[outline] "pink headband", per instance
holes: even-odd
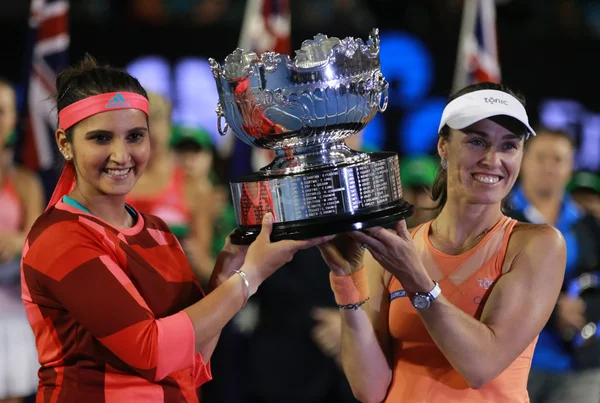
[[[59,128],[65,130],[71,127],[77,123],[93,115],[111,110],[124,109],[139,109],[149,116],[149,102],[145,97],[139,94],[128,92],[111,92],[92,96],[76,102],[64,108],[59,114]],[[56,186],[46,209],[47,210],[61,200],[63,196],[71,192],[74,188],[76,184],[76,174],[73,162],[70,159],[66,164]]]
[[[113,110],[122,109],[137,109],[142,111],[149,116],[149,104],[148,99],[139,94],[130,92],[111,92],[88,97],[74,103],[61,110],[58,116],[59,120],[59,129],[66,130],[81,121],[96,114]]]

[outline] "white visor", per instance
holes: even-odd
[[[522,103],[517,99],[506,92],[495,90],[477,90],[463,95],[451,101],[444,109],[438,130],[438,134],[446,124],[452,129],[461,130],[481,120],[494,116],[503,115],[512,117],[521,122],[526,128],[528,132],[527,136],[536,134],[529,124],[527,113]]]

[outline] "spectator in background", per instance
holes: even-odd
[[[172,110],[170,101],[161,94],[149,93],[150,113],[149,122],[151,130],[150,140],[151,148],[151,155],[147,168],[127,198],[127,202],[142,212],[155,215],[164,220],[183,245],[197,277],[205,285],[215,264],[212,252],[214,214],[212,208],[214,195],[211,187],[204,181],[196,183],[186,180],[186,172],[175,160],[174,155],[170,147],[172,126],[171,117]]]
[[[34,337],[27,319],[21,298],[20,277],[20,257],[25,237],[31,226],[43,210],[43,194],[40,180],[31,172],[13,164],[13,146],[15,139],[14,131],[17,119],[16,104],[16,95],[10,83],[0,78],[0,236],[0,403],[19,403],[22,398],[35,393],[37,389],[37,371],[39,367]]]
[[[435,202],[431,199],[431,188],[434,182],[437,170],[438,164],[437,160],[431,156],[416,156],[414,157],[406,157],[400,160],[400,172],[403,192],[405,200],[415,206],[415,211],[413,215],[407,219],[407,224],[410,229],[433,219],[437,214]]]
[[[212,226],[204,225],[197,229],[208,232],[198,236],[202,239],[211,241],[208,247],[212,256],[216,256],[222,248],[226,237],[236,227],[235,215],[228,188],[220,183],[214,169],[214,165],[216,153],[215,147],[209,133],[204,130],[179,126],[174,126],[170,143],[176,157],[177,164],[183,171],[185,175],[185,181],[186,193],[192,196],[196,190],[210,198],[210,202],[203,200],[196,200],[195,203],[200,204],[201,208],[209,210]],[[186,247],[190,252],[193,261],[201,262],[202,256],[197,257],[192,255],[199,249],[192,246],[196,237],[189,238],[185,241]],[[184,237],[189,234],[190,228],[181,228],[177,230]],[[199,250],[205,250],[206,245]]]
[[[600,176],[595,173],[584,171],[579,171],[574,174],[568,187],[568,189],[576,203],[582,207],[585,211],[593,215],[598,219],[600,219]]]
[[[567,258],[564,284],[553,315],[541,333],[534,354],[528,387],[532,403],[566,402],[597,403],[600,395],[600,353],[595,354],[595,363],[583,365],[577,352],[571,344],[572,338],[586,325],[586,303],[580,296],[568,293],[568,285],[580,275],[597,269],[600,250],[597,225],[594,219],[579,208],[566,189],[572,174],[574,154],[574,145],[568,133],[541,127],[537,135],[526,143],[520,178],[520,185],[515,188],[510,198],[508,215],[521,221],[533,223],[548,223],[560,230],[565,238],[567,249]]]

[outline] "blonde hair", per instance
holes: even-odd
[[[170,101],[165,97],[158,93],[152,92],[148,92],[149,106],[149,118],[153,120],[165,119],[169,120],[171,119],[172,105]]]

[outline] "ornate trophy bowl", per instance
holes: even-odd
[[[376,113],[386,110],[388,84],[380,72],[378,31],[373,29],[367,41],[351,38],[341,40],[320,34],[304,42],[292,61],[288,55],[266,52],[259,57],[256,53],[237,49],[226,58],[223,65],[210,58],[211,68],[217,84],[219,99],[216,111],[219,132],[224,136],[230,128],[239,139],[252,146],[274,150],[274,161],[253,174],[235,180],[230,183],[238,227],[232,236],[232,243],[249,243],[259,234],[263,215],[270,211],[276,217],[271,239],[302,239],[348,231],[395,222],[412,214],[413,207],[403,200],[397,155],[389,152],[365,153],[352,150],[345,144],[344,139],[360,131],[372,120]]]

